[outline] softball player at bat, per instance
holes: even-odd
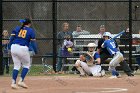
[[[117,72],[115,68],[120,62],[124,60],[123,55],[116,46],[116,45],[113,39],[109,39],[112,37],[110,32],[105,32],[103,35],[103,36],[105,39],[104,43],[102,44],[102,48],[107,48],[107,49],[111,56],[112,54],[113,58],[110,62],[109,65],[109,71],[113,72],[112,73],[112,76],[109,78],[115,78],[119,77],[119,73]]]
[[[92,62],[86,62],[86,57],[82,55],[80,55],[80,60],[77,60],[75,64],[75,65],[77,69],[80,73],[80,76],[85,76],[86,74],[92,76],[101,76],[105,75],[105,71],[103,70],[101,70],[100,60],[100,56],[95,50],[96,44],[94,43],[90,43],[86,46],[88,46],[88,54],[90,54],[93,60],[90,61]]]
[[[34,50],[37,55],[37,46],[35,40],[35,34],[33,29],[31,27],[30,29],[31,23],[30,19],[24,19],[19,21],[22,23],[22,26],[18,26],[12,31],[10,39],[10,43],[11,53],[14,64],[13,72],[12,77],[12,82],[11,86],[13,89],[17,89],[19,85],[20,87],[27,88],[29,87],[24,83],[24,78],[25,80],[26,74],[27,74],[30,67],[30,57],[29,50],[28,46],[29,48],[29,43],[33,43],[31,44],[34,49]],[[21,76],[19,77],[21,77],[18,83],[18,86],[16,84],[16,80],[18,75],[19,70],[21,67],[21,66],[23,67],[21,72]]]

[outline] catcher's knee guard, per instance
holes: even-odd
[[[75,64],[76,67],[80,67],[81,61],[79,60],[77,60]]]

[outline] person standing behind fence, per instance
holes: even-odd
[[[76,30],[75,32],[74,30],[72,34],[73,38],[78,37],[80,35],[90,35],[90,32],[85,30],[82,30],[82,26],[81,25],[77,25]],[[87,47],[83,47],[83,51],[87,51],[89,49]],[[80,42],[79,44],[81,45]],[[77,42],[77,44],[78,44],[78,43]]]
[[[9,74],[9,63],[10,61],[8,48],[9,40],[3,40],[5,39],[9,39],[9,34],[7,30],[4,30],[2,34],[3,35],[2,40],[3,38],[2,43],[3,50],[2,48],[3,52],[3,72],[5,68],[6,66],[6,74]]]
[[[98,32],[99,38],[102,38],[104,33],[106,30],[105,25],[101,25],[99,29],[99,34]],[[100,40],[95,40],[95,42],[98,46],[98,41]]]
[[[62,55],[62,49],[64,38],[65,36],[69,35],[71,39],[72,37],[72,31],[69,31],[69,23],[65,22],[62,24],[62,31],[57,34],[58,44],[58,60],[56,66],[57,64],[57,69],[55,70],[59,73],[61,73],[62,63],[62,57],[61,59]]]
[[[80,36],[78,35],[89,35],[90,33],[90,32],[83,30],[82,31],[82,26],[81,25],[77,25],[76,30],[75,32],[74,30],[72,34],[73,38]]]
[[[106,31],[105,26],[106,25],[101,25],[99,31],[99,36],[100,34],[102,38],[105,31]]]
[[[125,31],[125,34],[122,34],[120,37],[120,43],[121,45],[125,45],[125,49],[128,44],[129,46],[129,29],[128,27]]]
[[[12,77],[12,82],[11,86],[13,89],[17,89],[18,88],[16,84],[16,80],[18,75],[18,73],[22,65],[23,68],[21,72],[20,81],[19,79],[18,86],[25,88],[29,88],[28,87],[24,82],[24,80],[27,74],[30,67],[30,59],[29,48],[29,44],[32,43],[32,47],[34,48],[35,52],[36,55],[38,51],[37,52],[37,47],[35,39],[35,31],[30,27],[31,25],[31,20],[27,18],[24,19],[20,20],[20,21],[22,24],[22,26],[16,26],[14,30],[13,30],[11,34],[9,48],[11,49],[11,53],[14,64],[14,67]]]
[[[72,43],[71,39],[69,35],[67,35],[63,38],[65,38],[64,41],[62,48],[62,56],[64,57],[68,57],[72,56],[73,45],[73,41]],[[66,59],[68,58],[63,58],[63,65],[69,63],[71,62]],[[63,66],[62,70],[65,71],[69,70],[68,69],[68,67]]]
[[[137,71],[140,70],[140,40],[138,37],[134,37],[132,44],[137,45],[139,46],[136,46],[136,54],[139,54],[139,55],[136,56],[136,62],[138,65],[138,69],[136,69]],[[140,29],[139,31],[139,36],[140,34]]]

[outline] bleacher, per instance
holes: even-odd
[[[74,44],[75,48],[80,48],[87,47],[87,44],[91,42],[95,42],[96,44],[96,42],[100,37],[101,39],[101,35],[97,34],[93,34],[89,35],[80,35],[74,39]],[[138,54],[134,51],[132,51],[132,57],[136,58],[135,57],[135,56],[140,55],[140,54]],[[78,53],[86,53],[86,51],[73,51],[73,54]],[[135,37],[140,38],[140,35],[138,34],[133,34],[132,37],[135,38]],[[129,45],[119,45],[120,49],[122,47],[129,47]],[[69,60],[76,60],[80,58],[74,58],[76,57],[72,58],[66,58]],[[128,55],[128,53],[129,55],[129,51],[124,51],[124,53]],[[133,48],[138,46],[140,45],[132,45]],[[116,36],[116,34],[112,34],[112,37]],[[73,64],[67,64],[64,66],[68,66]],[[121,36],[117,37],[119,40],[120,37]],[[128,57],[127,55],[127,60],[128,58]],[[111,59],[110,57],[109,61]],[[107,64],[102,64],[105,65]]]
[[[92,34],[90,35],[80,35],[74,39],[74,47],[79,49],[77,50],[79,51],[74,50],[72,53],[74,54],[72,55],[77,54],[85,53],[88,51],[83,51],[83,47],[87,47],[87,44],[93,42],[97,43],[97,41],[100,37],[101,39],[101,35],[97,34]],[[72,61],[70,64],[63,64],[63,66],[74,66],[74,63],[76,62],[73,61],[77,60],[79,59],[79,56],[74,56],[70,57],[67,57],[67,60]],[[138,53],[136,53],[135,49],[133,49],[132,54],[133,59],[135,59],[136,56],[140,56],[140,54]],[[127,59],[130,59],[128,57],[129,51],[124,51],[125,55],[128,55],[124,57]],[[129,47],[129,45],[119,45],[121,44],[117,45],[121,48],[126,47],[130,48]],[[133,34],[132,37],[135,38],[135,37],[140,38],[140,35],[138,34]],[[140,45],[132,45],[132,48],[138,47]],[[102,64],[102,66],[108,66],[108,64]],[[117,35],[116,34],[112,34],[113,37]],[[106,61],[110,61],[112,59],[110,58]],[[137,64],[133,64],[133,66],[137,66]],[[117,37],[117,39],[118,41],[120,37]],[[45,65],[47,64],[46,62]],[[44,65],[44,62],[43,63]]]

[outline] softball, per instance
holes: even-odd
[[[72,52],[72,48],[68,48],[68,52]]]

